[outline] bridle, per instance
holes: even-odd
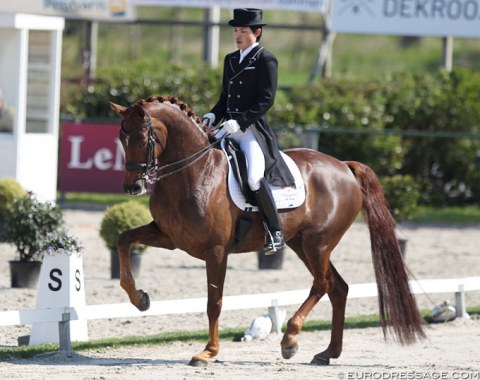
[[[143,171],[138,178],[144,180],[149,184],[154,184],[164,178],[177,173],[193,165],[203,157],[222,140],[226,137],[226,135],[221,137],[214,142],[203,148],[199,151],[187,157],[171,163],[161,166],[157,165],[157,159],[155,156],[155,145],[159,143],[159,139],[152,125],[152,121],[149,113],[146,108],[140,105],[145,114],[146,124],[139,128],[131,132],[127,132],[123,126],[124,120],[121,123],[121,134],[125,136],[131,136],[144,128],[148,128],[146,161],[141,163],[135,163],[125,162],[125,171]],[[176,169],[166,173],[160,174],[161,171],[177,166],[183,164],[183,165]]]

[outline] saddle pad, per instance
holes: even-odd
[[[278,209],[286,209],[298,207],[305,201],[305,189],[303,179],[296,163],[288,156],[282,152],[280,152],[284,160],[292,174],[295,180],[295,187],[286,187],[270,186],[274,198]],[[229,167],[228,174],[228,185],[229,193],[236,206],[242,210],[251,211],[258,211],[258,207],[252,205],[246,202],[245,198],[241,190],[241,188],[233,174],[231,165],[224,147],[224,141],[221,142],[222,149],[226,155]]]

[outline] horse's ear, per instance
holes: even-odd
[[[117,114],[123,118],[125,117],[125,115],[127,108],[120,105],[116,104],[112,102],[110,102],[111,109],[115,111]]]

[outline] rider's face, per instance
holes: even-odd
[[[255,42],[256,42],[257,36],[260,32],[260,28],[259,30],[258,28],[255,34],[249,27],[236,27],[234,28],[233,29],[233,33],[236,45],[238,49],[243,50],[244,50],[250,46]]]

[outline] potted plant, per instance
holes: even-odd
[[[64,228],[59,228],[58,230],[48,233],[42,243],[38,248],[34,255],[35,259],[42,261],[45,255],[49,255],[50,256],[58,254],[70,256],[76,254],[78,256],[83,248],[83,246],[75,236],[69,234]]]
[[[7,215],[8,211],[12,206],[15,200],[25,197],[27,194],[23,187],[20,184],[20,183],[13,178],[0,178],[0,242],[4,241],[4,233],[6,226]]]
[[[4,236],[6,242],[11,243],[15,245],[19,256],[18,260],[14,260],[10,261],[11,283],[11,287],[35,287],[37,282],[41,264],[41,258],[35,255],[43,243],[47,235],[57,231],[62,228],[64,223],[61,209],[52,203],[39,201],[35,196],[31,195],[26,197],[15,200],[12,206],[8,211],[7,216],[8,222],[6,225]]]
[[[133,200],[113,205],[106,210],[101,223],[100,234],[111,253],[111,278],[115,279],[119,278],[119,261],[117,245],[118,238],[122,232],[147,224],[152,220],[148,207],[136,201]],[[138,275],[141,259],[141,254],[146,248],[146,246],[137,244],[132,247],[130,254],[131,254],[132,270],[134,275]]]
[[[420,197],[420,192],[418,184],[415,181],[411,175],[395,175],[388,177],[384,177],[381,182],[385,196],[388,202],[393,216],[396,222],[399,223],[408,219],[415,215]],[[403,255],[405,256],[407,239],[403,238],[398,238],[400,246]]]

